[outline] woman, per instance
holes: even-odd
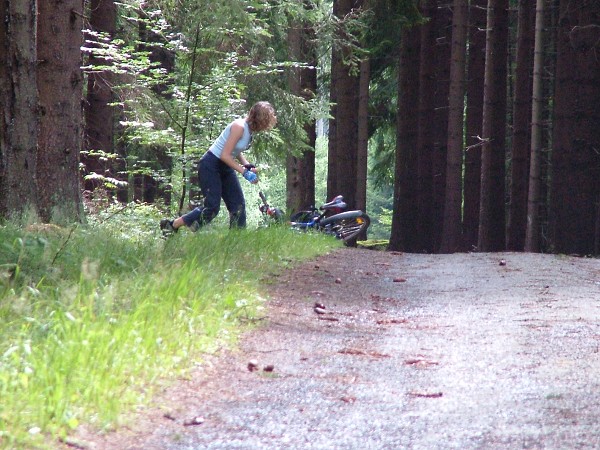
[[[246,227],[246,215],[244,195],[235,172],[238,172],[248,181],[254,184],[258,182],[255,166],[249,163],[242,152],[248,149],[252,142],[253,134],[257,132],[269,130],[275,126],[277,120],[274,108],[269,102],[262,101],[254,104],[245,118],[236,119],[227,126],[201,159],[198,166],[199,182],[204,201],[203,207],[198,207],[186,214],[173,220],[161,219],[160,226],[164,234],[175,232],[181,227],[185,225],[192,231],[196,231],[211,221],[219,212],[221,199],[223,199],[230,216],[230,227]]]

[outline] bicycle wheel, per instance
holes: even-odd
[[[334,235],[345,242],[351,241],[368,228],[370,224],[370,219],[368,215],[361,211],[350,211],[338,214],[337,214],[326,219],[320,224],[326,233],[330,233]]]

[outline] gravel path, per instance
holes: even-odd
[[[271,299],[265,324],[245,337],[237,353],[222,355],[157,400],[157,410],[143,419],[137,429],[98,439],[91,448],[192,450],[196,449],[596,449],[600,446],[600,260],[522,253],[430,255],[407,254],[351,249],[342,249],[284,274],[277,282],[264,286]],[[250,371],[246,365],[254,359],[259,369]],[[323,307],[315,311],[315,302]],[[272,372],[263,369],[272,364]]]

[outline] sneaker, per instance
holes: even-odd
[[[173,227],[173,221],[168,219],[162,219],[160,222],[160,228],[165,236],[172,234],[177,232],[178,230]]]

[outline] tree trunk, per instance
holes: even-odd
[[[418,119],[417,154],[417,205],[418,247],[429,254],[435,250],[434,242],[433,161],[434,157],[436,121],[435,107],[436,96],[430,93],[436,92],[437,46],[439,32],[438,21],[438,0],[421,0],[421,14],[429,20],[420,26],[420,51]]]
[[[479,251],[501,251],[506,248],[505,237],[505,154],[507,62],[508,16],[508,0],[488,0],[485,77],[483,124],[482,129],[484,142],[482,152],[480,212],[478,245]]]
[[[398,115],[394,190],[394,201],[392,225],[389,247],[390,250],[410,251],[419,251],[417,222],[415,216],[417,208],[416,179],[417,169],[416,153],[417,143],[417,116],[414,112],[414,105],[418,104],[418,97],[420,34],[418,27],[408,27],[403,30],[401,40],[398,91]]]
[[[368,58],[365,58],[360,65],[359,99],[358,110],[357,157],[357,169],[355,202],[352,208],[359,209],[366,211],[367,205],[367,192],[368,154],[369,132],[368,128],[369,122],[368,112],[369,100],[370,70],[370,62]],[[358,237],[360,239],[366,239],[366,235]]]
[[[36,42],[36,27],[37,13],[35,0],[2,2],[0,9],[2,19],[0,23],[0,92],[2,92],[0,138],[0,218],[9,218],[20,221],[37,214],[36,158],[38,131],[38,97],[36,85],[36,67],[37,63]]]
[[[288,156],[286,163],[286,190],[287,194],[286,205],[288,212],[292,213],[299,210],[307,209],[315,204],[315,162],[316,126],[315,121],[311,121],[304,126],[307,137],[307,145],[312,148],[302,152],[302,157]],[[310,67],[292,69],[289,79],[290,92],[305,99],[314,98],[317,88],[316,57],[312,42],[314,38],[314,30],[307,26],[299,26],[293,23],[288,30],[288,46],[291,60],[307,63]]]
[[[83,44],[83,0],[46,0],[39,3],[38,40],[38,85],[41,115],[37,169],[39,184],[40,213],[43,220],[62,223],[83,220],[79,170],[79,158],[81,149],[83,132],[82,108],[83,84],[81,53],[80,49]]]
[[[576,9],[572,1],[562,0],[560,4],[557,52],[553,147],[552,153],[551,196],[549,234],[552,247],[555,252],[583,254],[593,253],[598,209],[596,205],[600,198],[600,129],[600,63],[598,57],[600,37],[600,2],[582,2]]]
[[[529,252],[538,252],[540,248],[540,235],[539,208],[544,199],[540,197],[541,189],[541,162],[542,140],[543,83],[544,43],[544,28],[545,0],[537,0],[536,12],[533,81],[531,128],[530,162],[529,175],[526,233],[524,249]]]
[[[464,115],[465,77],[467,33],[468,5],[462,0],[454,0],[453,14],[449,104],[448,137],[446,180],[446,193],[445,200],[442,243],[439,251],[446,253],[454,252],[460,249],[462,223],[461,219],[462,197],[463,149],[464,142],[463,137]]]
[[[443,217],[446,187],[446,176],[448,133],[448,108],[451,52],[452,34],[452,9],[445,7],[446,3],[439,1],[439,8],[436,17],[436,26],[440,30],[437,38],[435,65],[436,69],[435,108],[434,125],[433,182],[433,250],[439,250],[442,241]]]
[[[513,133],[511,157],[510,200],[507,233],[507,250],[520,251],[524,250],[527,224],[527,195],[528,189],[529,157],[531,145],[531,131],[530,120],[532,116],[532,84],[531,80],[535,17],[535,0],[519,0],[515,80],[515,85],[513,115]]]
[[[355,197],[355,202],[352,206],[352,209],[358,209],[367,212],[367,186],[368,164],[369,124],[369,114],[368,116],[369,104],[370,70],[370,62],[369,58],[365,58],[360,64],[359,98],[358,113],[357,148],[357,157]],[[362,241],[367,239],[367,230],[363,230],[353,242],[357,240]]]
[[[102,157],[102,153],[113,153],[114,123],[114,107],[109,105],[113,100],[112,86],[113,82],[113,75],[109,70],[92,71],[88,76],[86,102],[84,106],[85,126],[84,134],[85,138],[84,146],[85,150],[81,155],[81,161],[85,169],[84,174],[96,173],[102,175],[114,176],[112,164],[103,163],[106,159]],[[117,11],[114,0],[91,0],[90,7],[90,27],[92,31],[105,33],[109,36],[113,36],[116,30],[116,21]],[[92,54],[89,58],[89,66],[110,65],[110,61]],[[84,182],[85,189],[91,191],[97,187],[97,181],[89,180]]]
[[[486,24],[486,12],[487,0],[472,0],[470,6],[470,23],[467,81],[466,134],[465,140],[467,148],[465,156],[463,225],[463,250],[470,251],[477,247],[479,224],[479,215],[481,176],[481,143],[483,116],[483,96],[484,88]]]
[[[356,191],[358,147],[358,120],[360,81],[359,74],[351,73],[350,68],[344,62],[346,49],[334,47],[332,57],[330,98],[332,105],[332,117],[329,128],[328,167],[328,178],[327,189],[328,197],[331,198],[336,195],[343,195],[346,202],[353,208],[356,203]],[[352,0],[335,0],[333,7],[333,14],[340,19],[362,5],[362,1]]]

